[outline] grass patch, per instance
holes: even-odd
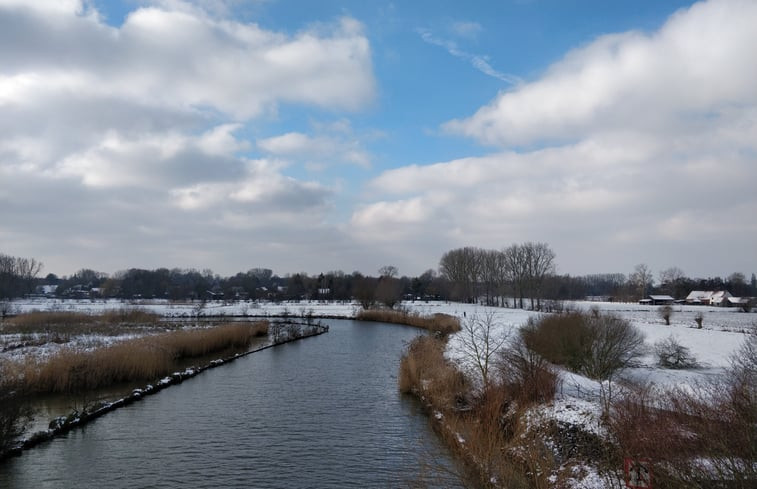
[[[6,362],[5,369],[7,376],[5,382],[24,395],[55,393],[80,393],[124,382],[139,381],[153,381],[172,372],[179,360],[206,355],[230,349],[247,347],[254,338],[267,335],[268,322],[251,323],[230,323],[202,329],[185,330],[146,336],[90,351],[65,347],[55,354],[43,359],[29,358],[16,362]]]
[[[123,308],[104,312],[100,314],[88,314],[76,312],[52,311],[42,312],[38,311],[22,314],[9,319],[3,323],[2,332],[8,334],[43,334],[61,337],[68,337],[72,335],[95,334],[114,336],[121,334],[130,328],[139,327],[157,327],[161,320],[161,316],[144,310]]]
[[[364,309],[357,314],[356,319],[366,321],[382,322],[400,324],[406,325],[444,334],[448,334],[460,331],[461,327],[459,319],[453,316],[446,314],[438,313],[428,316],[415,313],[385,309]]]

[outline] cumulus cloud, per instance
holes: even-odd
[[[371,159],[368,153],[362,146],[358,140],[353,138],[346,138],[344,134],[310,136],[299,132],[290,132],[281,135],[259,140],[256,145],[264,151],[275,156],[290,157],[305,160],[307,165],[314,167],[327,166],[331,160],[367,168],[371,167]]]
[[[747,104],[751,107],[757,100],[754,81],[757,76],[757,64],[753,63],[757,38],[754,22],[757,15],[757,4],[747,0],[717,0],[697,4],[672,16],[659,31],[649,34],[634,32],[607,35],[569,53],[539,79],[501,94],[491,103],[469,118],[449,122],[445,127],[450,131],[472,137],[484,143],[502,146],[578,139],[587,131],[606,129],[653,131],[675,127],[683,129],[697,125],[730,120],[732,109]]]
[[[646,262],[659,268],[674,265],[719,275],[748,266],[757,242],[757,197],[753,188],[757,178],[757,67],[751,60],[757,59],[757,4],[749,1],[714,0],[677,12],[655,33],[629,32],[604,36],[566,55],[538,79],[502,93],[469,118],[448,122],[446,129],[501,148],[492,154],[423,166],[409,166],[385,172],[372,181],[369,190],[377,198],[352,214],[355,234],[366,241],[377,240],[399,229],[440,254],[451,247],[465,245],[499,247],[515,241],[536,240],[549,242],[557,252],[564,270],[576,273],[631,270],[635,263]],[[717,263],[706,263],[714,249],[720,250]],[[408,227],[407,215],[415,218]]]
[[[0,0],[0,205],[4,209],[0,230],[5,253],[37,256],[47,262],[50,270],[69,274],[75,266],[103,267],[108,272],[121,265],[202,265],[209,258],[230,272],[245,266],[244,253],[256,251],[273,258],[272,244],[287,236],[305,242],[307,236],[336,235],[325,222],[334,190],[317,182],[301,180],[285,175],[287,164],[271,152],[271,158],[250,159],[249,153],[257,147],[248,141],[249,122],[276,115],[279,105],[289,104],[333,111],[358,111],[373,99],[375,88],[369,43],[359,22],[347,17],[289,35],[228,18],[233,1],[217,0],[191,2],[172,0],[151,2],[127,14],[121,26],[109,26],[90,2],[78,0],[33,2]],[[344,158],[358,164],[367,163],[367,154],[335,138],[331,150],[355,150]],[[267,266],[284,265],[284,254],[279,254]]]

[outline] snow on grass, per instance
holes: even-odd
[[[723,308],[675,305],[670,326],[665,326],[655,306],[621,303],[572,302],[565,305],[582,311],[596,308],[605,313],[609,312],[627,319],[644,334],[647,352],[640,360],[638,366],[624,370],[620,376],[628,380],[654,384],[659,387],[692,386],[720,375],[729,365],[730,357],[742,344],[747,334],[757,334],[757,314],[749,314]],[[17,312],[44,311],[74,311],[94,314],[126,308],[136,308],[155,313],[167,318],[195,318],[205,316],[303,317],[307,315],[333,317],[354,318],[361,307],[355,302],[326,303],[310,301],[279,303],[255,302],[209,302],[202,304],[195,302],[176,303],[163,300],[148,300],[142,301],[33,299],[12,302]],[[591,433],[602,436],[604,432],[600,422],[602,389],[600,382],[559,368],[560,381],[555,401],[535,407],[530,415],[535,423],[545,419],[577,426]],[[490,316],[495,327],[494,336],[514,339],[520,327],[540,313],[519,309],[485,307],[473,304],[413,301],[401,303],[408,312],[426,315],[442,313],[458,317],[464,323],[470,319]],[[670,336],[689,349],[699,364],[699,368],[682,370],[659,369],[653,351],[653,344]],[[568,487],[590,489],[605,488],[606,482],[591,465],[584,464],[570,467],[576,474],[566,482]],[[462,331],[449,337],[447,356],[458,363],[470,361],[463,352]],[[49,344],[0,353],[0,359],[11,355],[48,354],[60,346]],[[73,342],[92,346],[105,345],[128,338],[123,336],[106,337],[71,337]],[[704,314],[703,329],[696,329],[695,315]],[[15,339],[0,334],[5,344]],[[169,382],[169,376],[159,382]]]

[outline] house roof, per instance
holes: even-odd
[[[711,298],[714,293],[714,291],[691,291],[686,298],[686,300],[702,300]]]
[[[649,298],[654,301],[672,301],[675,299],[669,295],[650,295]]]
[[[734,297],[730,296],[732,297],[727,297],[727,301],[733,304],[745,304],[749,302],[749,298],[743,297]]]

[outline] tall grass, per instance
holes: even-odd
[[[385,309],[363,309],[357,314],[356,319],[366,321],[384,322],[389,323],[402,324],[444,334],[448,334],[460,331],[461,327],[459,319],[453,316],[447,314],[437,313],[429,316],[425,316],[418,313]]]
[[[117,335],[123,333],[124,329],[136,326],[155,326],[160,322],[161,316],[150,312],[138,309],[118,309],[104,312],[100,314],[88,314],[76,312],[52,311],[38,311],[22,314],[6,320],[3,325],[3,333],[31,334],[35,333],[52,334],[64,336],[87,334]]]
[[[480,487],[506,487],[510,488],[549,487],[548,476],[554,462],[543,439],[528,431],[523,413],[527,404],[521,401],[529,396],[550,399],[554,396],[555,382],[554,374],[546,365],[524,358],[525,365],[519,365],[505,376],[506,380],[493,386],[477,398],[463,374],[444,357],[445,340],[422,335],[411,342],[401,360],[398,381],[400,391],[417,394],[436,414],[438,431],[445,443],[466,464],[466,483]],[[528,388],[522,384],[537,378],[539,388]]]
[[[141,337],[91,351],[84,351],[73,348],[63,348],[57,353],[45,359],[29,358],[6,366],[10,383],[22,394],[62,393],[80,393],[123,382],[155,380],[172,372],[178,360],[206,355],[234,348],[248,347],[253,338],[266,335],[268,330],[268,322],[252,323],[231,323],[204,329],[178,331]]]

